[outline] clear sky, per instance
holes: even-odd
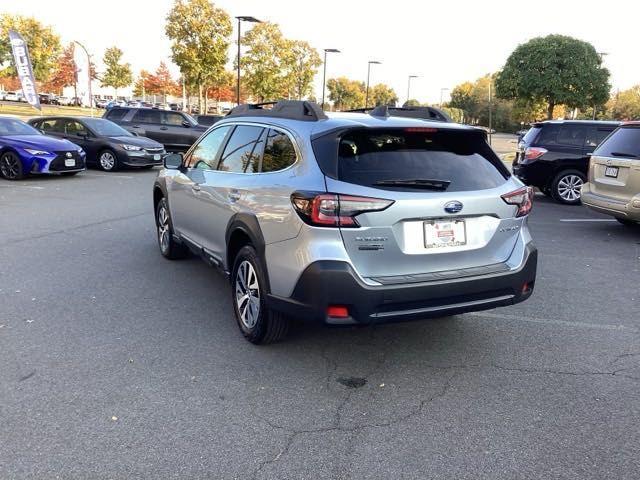
[[[343,53],[330,55],[326,77],[343,76],[366,81],[367,60],[379,60],[383,64],[372,66],[371,83],[383,82],[393,86],[402,101],[406,99],[408,74],[420,76],[412,81],[411,96],[422,101],[439,102],[441,88],[450,88],[466,80],[472,80],[499,69],[515,46],[535,36],[557,33],[569,35],[591,42],[599,52],[606,52],[605,65],[612,72],[611,82],[614,88],[624,89],[640,82],[639,30],[640,2],[616,0],[606,2],[589,0],[480,1],[466,0],[429,1],[393,0],[380,1],[330,0],[216,0],[215,4],[225,9],[231,16],[246,15],[277,23],[288,38],[305,40],[318,49],[339,48]],[[141,69],[154,70],[161,60],[170,60],[169,42],[164,33],[164,19],[172,4],[172,0],[65,0],[3,0],[0,11],[33,16],[54,27],[64,41],[78,40],[85,45],[96,59],[99,67],[104,49],[115,44],[125,52],[125,60],[131,63],[136,73]],[[316,80],[316,95],[320,98],[321,68]],[[236,48],[233,42],[229,54],[233,57]]]

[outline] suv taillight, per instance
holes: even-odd
[[[524,151],[524,157],[522,163],[526,163],[534,161],[544,155],[548,150],[538,147],[527,147]]]
[[[516,205],[518,209],[515,217],[519,217],[529,214],[532,208],[534,195],[533,187],[527,186],[500,196],[508,205]]]
[[[294,192],[291,196],[291,201],[297,213],[307,224],[316,226],[331,227],[356,228],[360,226],[355,218],[358,215],[366,212],[383,211],[395,202],[390,200],[366,197],[352,196],[340,194],[311,192]]]

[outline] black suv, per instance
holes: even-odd
[[[513,173],[526,184],[538,187],[544,193],[552,197],[558,202],[568,204],[580,204],[581,187],[587,178],[590,155],[601,142],[618,126],[620,122],[565,120],[534,123],[519,143],[516,157],[513,163]]]
[[[147,108],[115,107],[105,113],[103,117],[123,127],[136,135],[148,137],[164,145],[168,151],[186,151],[207,130],[206,126],[199,125],[191,116],[183,112],[169,111]]]

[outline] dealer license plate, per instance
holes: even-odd
[[[605,170],[605,176],[610,177],[617,178],[619,170],[618,167],[606,167]]]
[[[72,167],[76,166],[76,162],[75,159],[71,158],[73,159],[65,159],[65,166],[68,167]]]
[[[466,244],[466,230],[465,221],[460,218],[455,220],[437,220],[424,222],[425,248],[430,249],[435,249],[439,248],[461,246]]]
[[[159,154],[154,154],[153,158],[156,162],[157,161],[161,159],[161,155]]]

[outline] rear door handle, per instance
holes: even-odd
[[[230,202],[235,202],[239,200],[241,196],[240,192],[238,190],[234,189],[233,189],[229,191],[228,198]]]
[[[201,189],[200,185],[196,184],[194,184],[193,186],[192,184],[192,189],[194,192],[198,192],[202,190]]]
[[[168,127],[164,126],[160,127],[160,130],[168,130]]]
[[[140,128],[140,126],[138,125],[132,125],[132,128]]]

